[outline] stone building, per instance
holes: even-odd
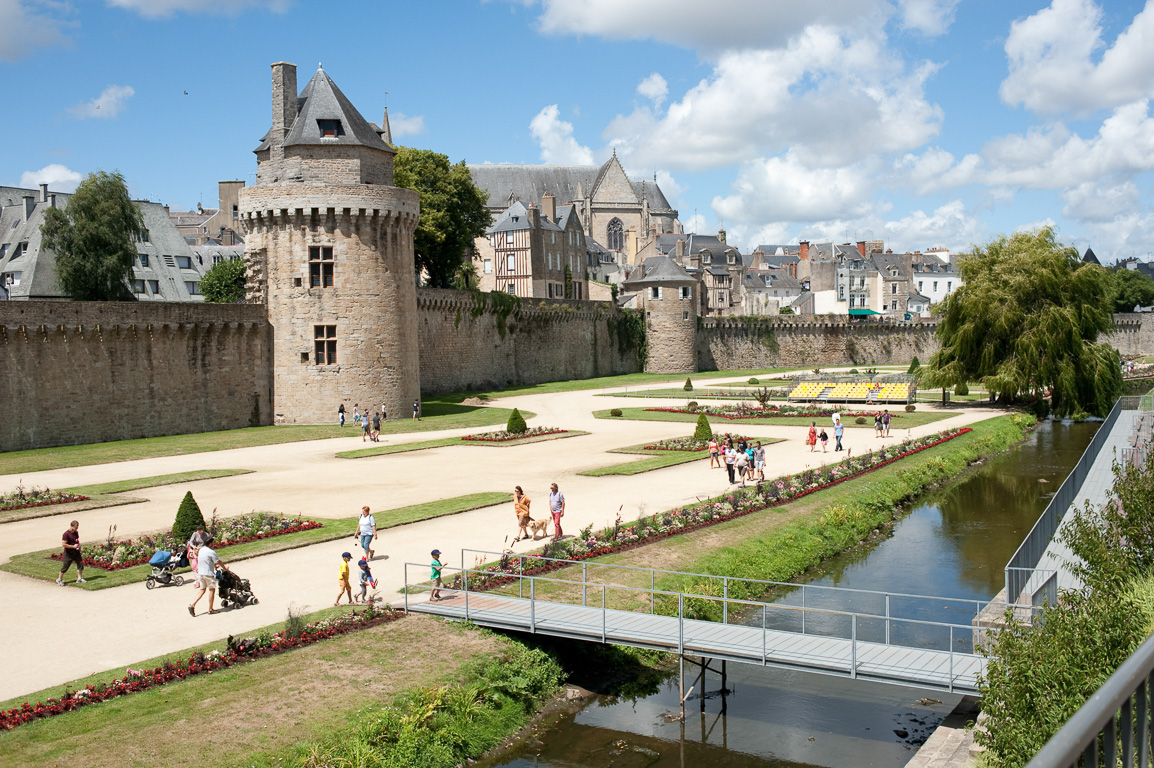
[[[531,202],[527,207],[520,202],[514,203],[501,213],[485,235],[475,240],[473,260],[478,276],[478,288],[482,291],[498,290],[526,298],[552,298],[589,299],[588,276],[596,253],[589,250],[584,232],[574,206],[556,206],[552,195],[547,194],[542,197],[540,209]]]
[[[257,183],[239,191],[239,210],[249,264],[248,289],[250,300],[265,302],[273,334],[274,419],[285,424],[335,421],[339,403],[374,411],[383,406],[391,419],[407,413],[420,388],[413,238],[419,215],[419,193],[393,186],[393,149],[386,140],[388,128],[368,123],[320,67],[298,97],[295,65],[282,62],[272,65],[272,126],[257,149]]]
[[[697,371],[697,333],[700,280],[690,274],[670,256],[660,256],[649,259],[632,273],[623,285],[624,290],[634,295],[633,304],[645,314],[648,341],[645,371],[652,373],[692,373]]]
[[[195,246],[214,244],[228,246],[236,245],[242,242],[239,230],[239,192],[245,185],[242,180],[218,181],[218,209],[205,208],[198,202],[196,210],[184,211],[169,211],[174,224],[188,244]]]

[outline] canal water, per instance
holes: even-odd
[[[730,663],[724,712],[718,675],[710,674],[705,685],[705,713],[696,692],[687,703],[685,724],[669,719],[679,711],[677,676],[667,679],[656,694],[634,700],[600,697],[579,711],[564,714],[507,753],[485,763],[493,768],[670,768],[674,766],[707,766],[713,768],[798,768],[817,766],[899,768],[960,700],[959,696],[868,682]],[[827,561],[808,584],[978,600],[991,600],[1003,586],[1003,567],[1089,443],[1098,424],[1042,423],[1024,444],[968,473],[961,482],[921,497],[885,540]]]

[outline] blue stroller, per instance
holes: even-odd
[[[183,576],[175,574],[175,570],[179,567],[188,567],[189,563],[186,550],[179,553],[171,553],[160,549],[150,558],[149,563],[152,567],[152,573],[146,577],[146,589],[152,589],[159,585],[164,586],[170,585],[181,586],[184,582]]]

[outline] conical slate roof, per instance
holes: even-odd
[[[1098,259],[1094,253],[1091,248],[1088,247],[1084,255],[1082,260],[1084,263],[1095,264],[1101,266],[1101,263]]]
[[[342,145],[362,146],[389,151],[390,148],[351,103],[323,69],[319,68],[298,97],[298,114],[283,142],[283,146],[304,145]],[[334,137],[322,138],[319,122],[323,120],[339,120],[343,132]]]

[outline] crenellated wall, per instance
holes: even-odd
[[[618,313],[607,303],[527,298],[507,316],[487,298],[483,307],[477,294],[454,290],[419,289],[417,293],[421,391],[426,395],[470,389],[502,387],[515,383],[527,384],[629,373],[640,371],[635,348],[622,349],[614,326]]]
[[[211,431],[249,426],[259,398],[259,424],[271,424],[271,331],[263,306],[160,303],[14,301],[0,303],[0,403],[4,404],[0,428],[0,451],[78,444],[161,435]]]

